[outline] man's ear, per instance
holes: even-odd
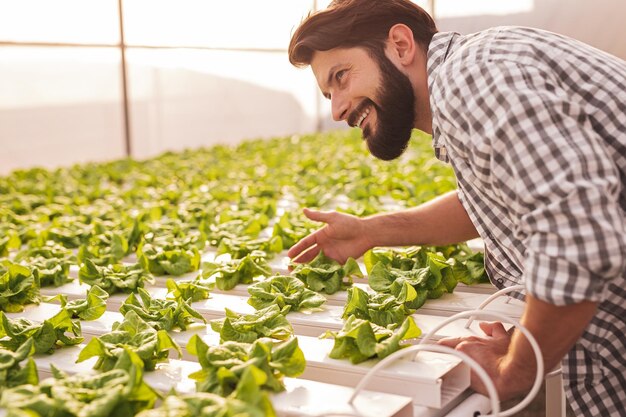
[[[399,64],[406,65],[411,64],[415,57],[416,53],[416,48],[418,48],[414,39],[412,30],[404,24],[396,24],[390,28],[387,43],[387,53],[391,55],[390,57],[393,61],[397,61]]]

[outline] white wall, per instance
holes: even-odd
[[[436,0],[436,9],[437,23],[440,30],[445,31],[457,31],[461,33],[471,33],[494,26],[509,25],[518,25],[535,27],[559,33],[579,40],[626,60],[626,1],[621,0],[497,0],[501,3],[520,4],[520,11],[509,14],[497,14],[479,13],[466,17],[461,16],[449,17],[453,14],[451,9],[457,2],[482,3],[495,0]]]
[[[101,161],[124,157],[123,115],[120,103],[120,88],[119,51],[84,48],[30,48],[0,47],[0,174],[22,167],[41,166],[52,168],[84,161]]]
[[[142,158],[152,156],[166,150],[208,146],[218,143],[235,143],[246,138],[262,138],[314,131],[316,119],[315,98],[317,91],[310,71],[300,71],[290,66],[285,53],[202,51],[153,51],[132,51],[129,57],[131,64],[130,68],[132,129],[134,156]],[[177,62],[176,66],[167,66],[166,61]]]

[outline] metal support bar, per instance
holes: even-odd
[[[563,385],[562,372],[557,373],[552,375],[548,375],[545,380],[546,400],[546,417],[566,417],[566,412],[565,395]]]
[[[123,98],[124,129],[125,137],[125,147],[126,155],[129,159],[132,155],[131,125],[130,124],[130,106],[128,98],[127,62],[126,59],[126,49],[124,31],[123,8],[122,0],[118,0],[118,6],[119,10],[118,13],[119,19],[120,41],[121,63],[122,92]]]

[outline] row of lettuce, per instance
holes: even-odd
[[[166,154],[147,161],[123,160],[100,164],[89,164],[53,170],[35,169],[16,171],[0,180],[0,257],[6,257],[11,250],[26,247],[31,251],[19,254],[21,260],[45,272],[40,279],[59,285],[67,278],[67,265],[81,263],[88,259],[100,266],[115,264],[132,254],[145,270],[157,275],[179,275],[199,269],[200,253],[208,246],[216,247],[219,253],[229,253],[238,259],[255,250],[265,251],[268,257],[287,248],[317,226],[301,215],[300,207],[338,208],[361,215],[383,211],[386,199],[392,199],[396,207],[409,207],[455,188],[450,169],[432,158],[427,138],[416,134],[409,163],[393,164],[377,161],[366,154],[356,131],[351,132],[246,142],[237,147],[214,147],[209,149]],[[49,247],[49,241],[77,252],[77,260],[55,247]],[[280,217],[269,234],[263,234],[278,213]],[[285,211],[278,203],[286,199],[292,203],[291,209]],[[349,204],[338,204],[337,195],[345,196]]]
[[[414,248],[407,251],[370,251],[365,258],[370,285],[380,285],[390,292],[371,293],[350,285],[353,278],[362,274],[352,259],[342,266],[320,255],[310,264],[297,266],[292,276],[269,276],[248,286],[249,302],[257,311],[253,314],[240,314],[226,309],[225,318],[211,321],[211,328],[220,334],[220,346],[209,346],[197,335],[192,336],[186,347],[189,353],[197,356],[201,370],[189,376],[196,380],[197,394],[167,398],[161,406],[187,410],[179,415],[274,415],[267,393],[283,390],[282,378],[299,376],[305,369],[305,359],[287,317],[289,312],[319,309],[327,299],[323,295],[308,288],[307,276],[317,282],[324,275],[339,277],[341,287],[348,290],[348,301],[344,308],[345,326],[340,332],[327,332],[324,336],[336,339],[330,356],[358,363],[374,357],[382,358],[401,348],[404,340],[418,337],[421,333],[410,315],[414,311],[417,291],[436,296],[440,284],[452,286],[454,265],[439,261],[443,253]],[[111,332],[91,339],[78,354],[78,363],[97,356],[94,367],[100,373],[69,376],[54,368],[54,381],[48,380],[38,383],[37,370],[31,354],[54,353],[58,347],[82,343],[80,320],[98,320],[105,311],[109,293],[95,284],[89,289],[85,299],[69,301],[62,295],[45,299],[49,302],[59,301],[62,306],[58,314],[40,324],[22,318],[12,320],[0,312],[0,355],[3,372],[0,386],[5,387],[0,404],[16,415],[25,409],[44,415],[113,415],[146,409],[141,415],[147,415],[161,395],[141,380],[143,371],[153,371],[159,362],[167,361],[171,350],[181,355],[182,350],[168,332],[203,325],[206,321],[191,305],[193,301],[208,297],[211,286],[200,281],[176,281],[169,279],[167,299],[154,299],[143,287],[137,287],[120,308],[125,320],[114,324]],[[375,272],[386,262],[397,275],[402,271],[410,272],[390,281]],[[197,404],[207,404],[218,414],[197,414]],[[423,272],[417,274],[414,266],[425,261]],[[107,407],[92,408],[101,401],[107,401]],[[107,386],[123,383],[112,391]],[[397,297],[391,288],[399,286]]]
[[[399,207],[417,204],[454,187],[450,172],[419,144],[410,149],[415,161],[408,164],[384,164],[367,158],[353,132],[248,142],[235,148],[217,147],[204,151],[169,153],[149,161],[126,160],[47,171],[40,169],[16,172],[0,181],[0,298],[0,311],[21,312],[26,304],[41,302],[40,286],[59,286],[71,281],[70,267],[79,266],[78,280],[91,286],[84,299],[69,301],[62,295],[44,301],[61,303],[61,311],[41,324],[0,314],[0,404],[12,415],[133,415],[272,416],[274,412],[267,393],[283,390],[283,376],[296,377],[304,371],[305,359],[288,319],[289,312],[321,309],[326,300],[324,295],[347,290],[349,298],[344,308],[345,328],[323,335],[335,339],[331,357],[359,362],[388,355],[421,333],[411,316],[425,301],[453,291],[458,282],[471,284],[485,280],[482,256],[463,245],[397,250],[374,249],[364,256],[370,292],[351,284],[363,274],[353,259],[342,266],[320,254],[310,264],[296,265],[291,275],[273,275],[268,260],[318,227],[293,207],[337,208],[332,197],[344,193],[352,203],[343,210],[362,215],[383,210],[383,196],[391,196]],[[191,375],[196,382],[196,394],[163,396],[143,382],[142,375],[168,359],[170,352],[183,352],[168,332],[204,325],[206,320],[193,307],[194,302],[209,298],[212,289],[229,290],[240,283],[248,284],[249,301],[257,313],[245,315],[226,309],[225,318],[208,323],[221,336],[219,346],[210,346],[194,335],[185,348],[198,358],[201,370]],[[124,317],[110,332],[89,341],[79,353],[79,362],[95,357],[97,373],[68,375],[53,367],[53,379],[39,382],[33,354],[51,353],[63,346],[83,343],[80,320],[97,320],[106,310],[107,296],[118,292],[130,294],[120,310]],[[177,276],[198,270],[195,280],[167,280],[168,298],[155,299],[143,288],[160,275]],[[200,253],[210,247],[230,256],[221,262],[201,262]],[[292,208],[284,211],[279,205],[287,198]],[[350,158],[336,158],[343,152]]]

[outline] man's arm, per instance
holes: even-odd
[[[452,347],[469,355],[485,368],[494,381],[501,400],[509,399],[527,392],[533,384],[536,372],[536,361],[532,348],[522,333],[516,330],[511,337],[505,330],[501,323],[481,323],[481,327],[485,333],[486,337],[449,338],[440,340],[440,344]],[[520,323],[528,329],[536,339],[541,349],[546,372],[551,371],[571,348],[579,338],[595,314],[598,303],[588,301],[562,306],[555,306],[527,294],[525,310]],[[487,395],[487,391],[480,380],[472,373],[472,388],[481,393]]]
[[[387,213],[361,218],[342,213],[305,210],[305,215],[310,219],[326,223],[323,227],[304,238],[289,250],[288,255],[296,262],[309,262],[322,250],[329,257],[343,263],[350,257],[358,258],[369,249],[376,246],[433,245],[441,245],[461,242],[478,236],[477,232],[460,202],[456,191],[452,191],[415,208],[391,213]]]
[[[367,230],[370,230],[372,235],[371,239],[375,246],[437,245],[444,245],[457,243],[478,237],[478,233],[459,199],[457,191],[452,191],[417,207],[397,212],[375,215],[364,219]]]
[[[588,301],[562,306],[556,306],[540,300],[528,294],[525,299],[527,304],[520,323],[528,329],[537,340],[542,351],[546,373],[555,368],[580,337],[596,312],[598,303]],[[530,344],[521,332],[515,331],[507,354],[500,364],[503,386],[508,388],[512,396],[525,392],[532,384],[536,370],[536,360]]]

